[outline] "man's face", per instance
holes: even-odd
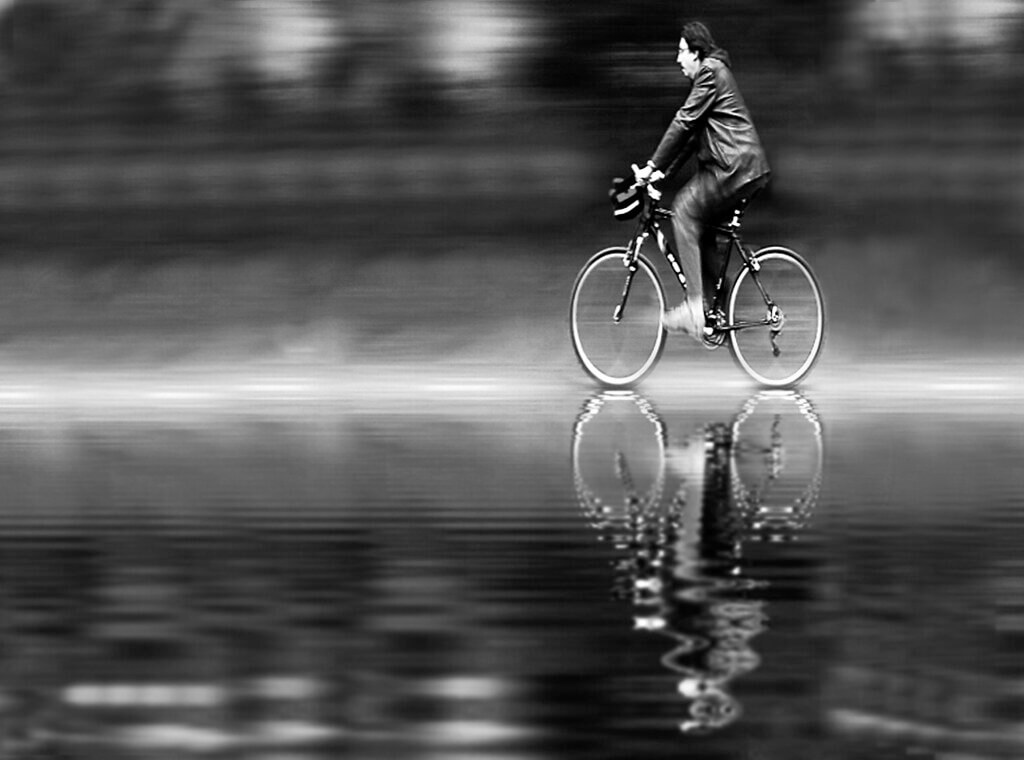
[[[691,79],[695,77],[700,64],[696,52],[689,49],[685,39],[681,38],[679,42],[678,54],[676,59],[682,70],[683,74]]]

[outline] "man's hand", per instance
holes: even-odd
[[[665,177],[664,173],[657,169],[652,161],[648,161],[646,165],[641,167],[635,164],[632,165],[636,181],[639,183],[649,184],[656,183]]]

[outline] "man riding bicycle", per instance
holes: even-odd
[[[708,256],[714,247],[713,229],[707,236],[708,224],[738,201],[750,197],[768,183],[770,168],[752,120],[731,72],[728,52],[717,47],[707,26],[691,20],[682,27],[676,60],[685,76],[692,80],[692,87],[685,101],[666,130],[652,157],[637,173],[638,180],[656,182],[676,171],[696,149],[697,168],[695,174],[677,194],[673,203],[673,224],[679,257],[687,285],[687,296],[682,304],[665,312],[662,322],[667,330],[687,333],[701,342],[705,327],[704,284],[702,278],[702,247]]]

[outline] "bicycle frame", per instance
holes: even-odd
[[[774,336],[781,328],[781,313],[763,286],[757,274],[760,268],[758,262],[744,244],[739,234],[743,210],[742,205],[734,210],[731,220],[724,224],[711,225],[717,237],[722,235],[728,242],[724,258],[716,279],[712,301],[712,313],[717,315],[721,311],[725,277],[734,251],[738,251],[743,266],[748,270],[765,303],[767,316],[761,320],[728,324],[724,318],[716,319],[715,330],[724,333],[755,327],[772,326],[772,340],[774,349]],[[624,262],[627,269],[627,275],[620,301],[612,317],[616,323],[621,321],[634,277],[638,267],[636,259],[644,243],[654,233],[660,251],[670,266],[684,294],[688,285],[679,260],[661,225],[662,220],[672,218],[673,212],[649,200],[644,205],[633,236],[628,246]]]

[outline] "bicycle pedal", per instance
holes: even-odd
[[[715,350],[723,345],[725,341],[726,334],[723,332],[712,330],[708,333],[707,329],[702,337],[702,345],[708,350]]]

